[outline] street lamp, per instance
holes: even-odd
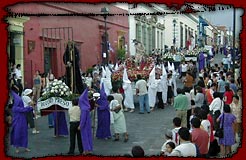
[[[106,21],[109,11],[110,10],[106,7],[102,7],[104,8],[101,8],[101,13],[103,13],[103,15],[105,23],[105,30],[103,41],[104,46],[102,52],[103,52],[102,54],[103,58],[103,62],[104,66],[106,64],[108,64],[108,37],[107,32],[107,28],[106,24],[107,26],[107,21]]]
[[[173,21],[174,32],[173,35],[174,39],[173,37],[173,44],[175,50],[176,39],[175,35],[176,37],[175,33],[175,29],[177,22],[175,18]]]

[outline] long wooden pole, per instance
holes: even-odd
[[[74,74],[74,70],[73,72],[74,68],[73,70],[74,66],[73,68],[74,64],[73,66],[74,62],[73,56],[74,58],[73,53],[74,55],[73,50],[73,44],[71,44],[73,42],[69,42],[67,43],[71,43],[67,45],[69,45],[70,53],[70,62],[72,62],[72,65],[70,66],[71,68],[70,69],[71,73],[70,77],[71,75],[71,82],[70,80],[71,85],[70,83],[71,91],[74,92],[74,86],[73,88],[74,84],[73,82],[74,80],[74,76],[73,78]]]

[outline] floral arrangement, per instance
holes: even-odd
[[[184,55],[187,57],[197,57],[199,53],[199,50],[195,49],[193,50],[187,50],[186,54]]]
[[[43,92],[41,97],[40,100],[45,100],[52,97],[58,97],[62,98],[66,100],[71,100],[75,98],[76,97],[78,97],[78,95],[72,93],[69,88],[65,83],[60,80],[54,79],[54,81],[51,81],[47,86],[47,87],[43,89]]]
[[[199,53],[202,52],[205,54],[208,54],[209,51],[203,47],[201,48],[199,48]]]
[[[162,60],[165,61],[173,62],[174,61],[173,54],[169,52],[167,53],[166,53],[162,56]]]
[[[132,81],[132,82],[137,80],[137,75],[141,75],[143,79],[148,79],[149,75],[149,74],[154,66],[154,61],[152,57],[143,57],[139,65],[138,66],[135,62],[135,60],[132,56],[131,58],[127,58],[125,61],[125,67],[126,67],[129,80]],[[123,74],[124,66],[117,71],[112,74],[112,80],[115,82],[119,81],[123,81]]]
[[[185,60],[185,53],[181,51],[182,52],[178,52],[177,51],[176,56],[179,56],[180,60],[181,61]]]

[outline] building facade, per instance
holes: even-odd
[[[24,85],[26,87],[32,87],[33,83],[32,80],[36,70],[39,70],[41,73],[48,72],[51,68],[56,78],[63,76],[65,73],[65,66],[63,62],[63,56],[68,42],[73,41],[80,53],[80,66],[82,71],[84,72],[95,64],[99,64],[103,62],[103,48],[105,31],[107,31],[108,39],[108,61],[116,62],[116,56],[118,48],[123,48],[128,42],[128,31],[129,29],[127,16],[122,16],[120,15],[128,12],[112,5],[102,4],[97,5],[78,3],[79,4],[71,3],[28,3],[26,4],[18,4],[10,7],[10,10],[14,13],[20,13],[30,15],[28,20],[23,27],[24,34],[23,47],[23,58],[20,60],[23,65]],[[105,21],[103,13],[101,13],[101,8],[106,7],[110,10],[106,17],[106,28],[105,25]],[[16,60],[16,64],[20,62]]]

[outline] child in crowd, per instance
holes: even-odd
[[[167,130],[165,134],[165,140],[166,140],[161,148],[161,152],[160,155],[167,155],[168,152],[167,147],[167,143],[169,142],[173,142],[172,139],[172,130]]]
[[[171,141],[167,143],[166,146],[166,151],[164,156],[169,156],[173,150],[174,148],[175,150],[175,143]]]
[[[179,117],[175,117],[173,120],[174,129],[173,127],[172,132],[172,139],[175,143],[177,146],[179,143],[179,137],[178,132],[181,127],[181,119]]]

